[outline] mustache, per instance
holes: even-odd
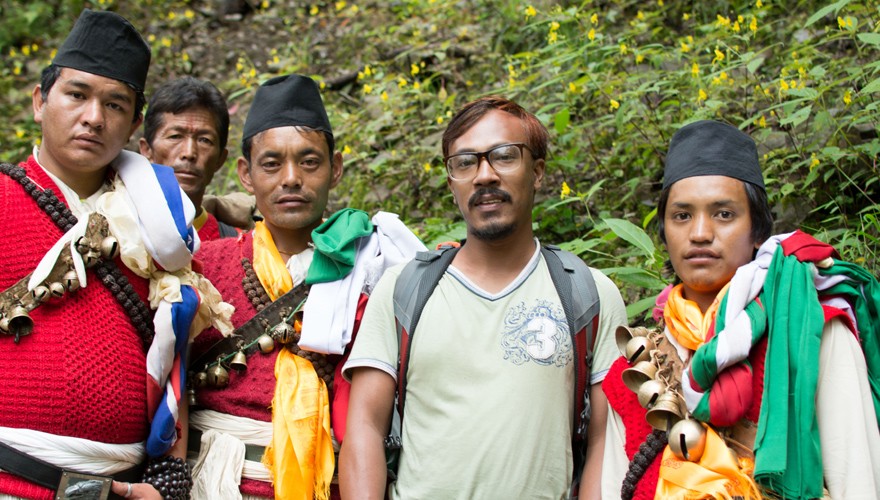
[[[511,199],[511,195],[507,192],[495,187],[483,187],[476,190],[468,200],[468,207],[473,207],[481,196],[492,195],[499,198],[504,202],[509,202]]]

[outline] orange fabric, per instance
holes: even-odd
[[[696,303],[683,297],[683,285],[679,284],[670,291],[663,314],[666,325],[673,337],[683,346],[690,350],[694,351],[706,341],[706,337],[712,326],[721,299],[729,287],[729,282],[719,292],[704,315]]]
[[[271,234],[263,222],[259,221],[255,226],[253,234],[254,241],[253,246],[254,253],[253,266],[256,274],[267,293],[273,301],[288,291],[293,288],[293,281],[283,259],[278,251]]]

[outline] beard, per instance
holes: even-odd
[[[505,224],[492,222],[483,227],[472,229],[471,234],[473,237],[484,241],[496,241],[507,237],[514,233],[518,225],[514,222]]]

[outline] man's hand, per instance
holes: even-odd
[[[150,483],[132,483],[113,481],[111,488],[112,492],[124,498],[132,500],[163,500],[161,495]]]

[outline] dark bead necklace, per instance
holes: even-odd
[[[271,303],[271,299],[260,282],[251,262],[246,258],[242,258],[242,266],[244,270],[244,276],[242,283],[245,292],[254,307],[258,312]],[[326,355],[300,349],[297,343],[291,343],[284,346],[296,355],[311,361],[318,376],[324,380],[327,386],[328,390],[332,390],[335,371],[335,366]],[[309,286],[304,284],[298,286]]]
[[[136,292],[127,277],[121,271],[114,261],[109,259],[100,259],[93,268],[104,286],[108,289],[126,313],[141,338],[144,350],[148,350],[154,336],[151,311],[149,307]],[[67,232],[78,222],[77,218],[69,209],[55,194],[52,189],[41,190],[27,175],[23,168],[7,163],[0,163],[0,171],[19,183],[38,205],[62,231]]]

